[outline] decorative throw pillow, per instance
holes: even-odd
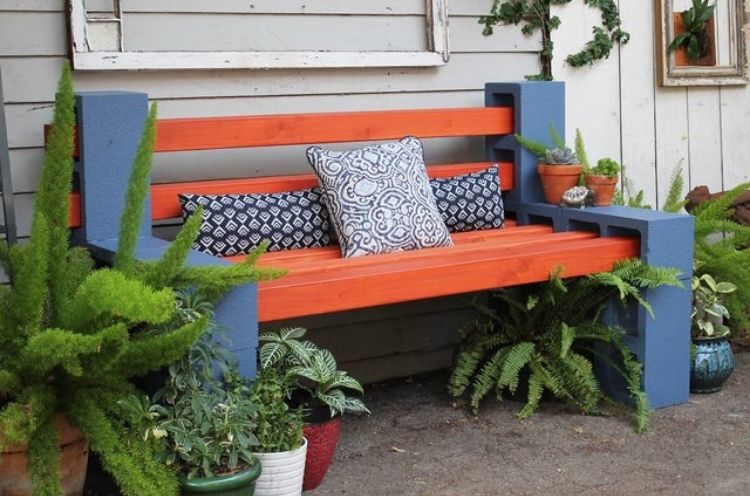
[[[432,179],[430,183],[436,200],[437,207],[446,225],[451,232],[458,232],[499,228],[504,225],[504,210],[497,167],[491,167],[485,170],[454,177]]]
[[[322,202],[320,188],[288,192],[264,194],[241,194],[217,195],[179,194],[183,215],[185,219],[197,210],[200,204],[204,206],[202,215],[203,219],[199,236],[193,246],[195,250],[218,256],[230,256],[248,253],[264,240],[270,240],[269,251],[326,246],[330,243],[330,227],[328,210]]]
[[[345,152],[326,150],[319,147],[310,147],[307,152],[308,159],[319,178],[344,257],[351,257],[431,247],[452,246],[452,241],[437,209],[424,164],[421,141],[412,137],[408,137],[396,142],[390,142]]]

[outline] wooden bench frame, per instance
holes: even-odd
[[[408,134],[422,138],[461,136],[485,136],[487,162],[429,166],[430,176],[449,176],[485,168],[492,163],[500,164],[506,211],[516,217],[507,229],[455,234],[456,246],[343,260],[335,247],[265,254],[260,263],[290,268],[290,274],[279,280],[234,289],[216,308],[217,321],[232,330],[233,351],[239,356],[243,374],[255,374],[258,322],[346,310],[542,281],[558,266],[570,277],[609,270],[617,260],[637,256],[650,263],[680,268],[687,288],[660,288],[645,295],[657,314],[654,320],[641,309],[613,311],[609,318],[627,327],[626,341],[644,365],[644,388],[655,408],[687,401],[689,388],[689,328],[693,222],[691,217],[622,207],[602,207],[578,210],[544,204],[534,156],[519,146],[512,134],[517,131],[531,138],[545,139],[550,121],[564,134],[564,84],[525,82],[521,83],[487,83],[485,108],[409,110],[159,120],[157,128],[156,152],[366,141],[397,139]],[[77,94],[78,127],[75,153],[78,188],[73,197],[72,225],[76,242],[87,245],[97,258],[110,261],[117,242],[118,226],[133,157],[142,131],[148,104],[146,94],[126,92],[88,92]],[[138,255],[144,259],[158,257],[169,243],[152,235],[152,221],[179,217],[178,192],[227,193],[288,191],[317,185],[314,174],[291,176],[242,178],[153,185],[141,232]],[[606,366],[599,371],[608,392],[618,394],[618,383]],[[193,251],[189,264],[232,263]]]

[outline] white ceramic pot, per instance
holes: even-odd
[[[292,451],[273,453],[253,453],[261,461],[262,472],[256,483],[255,496],[299,496],[302,492],[303,480],[307,449],[307,439],[303,439],[303,445]]]

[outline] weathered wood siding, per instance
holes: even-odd
[[[750,168],[745,163],[750,152],[750,92],[747,88],[662,89],[655,86],[652,1],[621,1],[622,18],[633,37],[629,45],[592,69],[571,70],[562,63],[563,55],[579,48],[587,39],[599,14],[577,2],[557,10],[564,23],[556,38],[556,77],[568,81],[568,135],[580,126],[593,157],[612,156],[623,160],[636,187],[646,191],[647,201],[661,203],[671,169],[681,162],[691,185],[706,184],[716,190],[750,179]],[[451,60],[446,66],[434,68],[264,70],[98,73],[75,73],[77,90],[121,89],[147,92],[159,104],[162,117],[302,112],[362,109],[482,105],[484,82],[517,80],[537,71],[537,40],[523,37],[517,27],[500,28],[492,38],[483,37],[476,19],[488,9],[489,1],[449,0]],[[127,45],[132,49],[240,49],[252,46],[262,49],[330,48],[424,49],[422,29],[423,0],[374,0],[364,3],[347,0],[286,1],[125,0]],[[0,62],[2,66],[14,185],[21,235],[28,234],[30,211],[42,161],[42,125],[50,120],[54,88],[67,49],[64,0],[0,0]],[[377,379],[450,364],[459,325],[469,316],[459,298],[441,300],[298,321],[314,330],[316,340],[331,346],[340,358],[365,379]],[[166,154],[157,157],[154,173],[155,182],[307,170],[302,146],[279,149]],[[430,162],[481,159],[482,147],[479,139],[428,140],[426,154]],[[89,0],[89,5],[106,5],[106,0]]]

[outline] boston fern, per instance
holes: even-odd
[[[494,391],[499,399],[504,391],[515,393],[522,381],[527,381],[527,403],[517,415],[522,419],[534,414],[545,390],[585,413],[594,412],[603,398],[590,358],[596,356],[609,363],[622,375],[636,406],[637,430],[642,432],[647,427],[649,414],[648,400],[641,390],[642,368],[623,342],[621,329],[601,323],[600,318],[610,299],[634,300],[651,312],[650,305],[641,297],[640,290],[666,285],[680,286],[677,270],[648,266],[637,259],[618,263],[612,272],[592,275],[565,283],[555,274],[547,284],[501,290],[495,294],[495,309],[477,305],[487,316],[487,320],[475,322],[469,331],[449,381],[449,392],[457,398],[469,390],[472,409],[476,412],[482,399]],[[603,347],[613,350],[618,358],[613,361]]]
[[[317,404],[328,407],[332,416],[350,413],[370,413],[360,398],[347,396],[345,390],[350,390],[362,394],[363,389],[359,382],[344,371],[338,370],[336,360],[330,351],[319,348],[309,340],[300,341],[307,331],[302,328],[283,329],[274,333],[263,333],[259,339],[263,344],[259,352],[261,368],[275,370],[287,378],[297,394],[294,396],[301,396],[304,407],[309,409]]]
[[[210,321],[206,316],[187,322],[177,318],[175,288],[194,287],[217,299],[234,285],[277,276],[278,272],[254,268],[254,257],[247,263],[232,267],[186,268],[184,262],[201,225],[188,221],[175,241],[157,262],[137,263],[134,250],[150,173],[156,114],[152,108],[136,158],[125,207],[115,267],[96,270],[86,250],[69,247],[70,196],[73,173],[74,98],[70,70],[66,65],[57,92],[53,126],[35,204],[29,243],[0,248],[0,262],[10,277],[10,286],[0,286],[0,450],[3,443],[28,444],[29,473],[37,495],[60,495],[58,438],[54,426],[55,414],[62,414],[87,437],[92,451],[99,454],[105,469],[113,474],[124,495],[140,496],[177,494],[175,476],[154,461],[152,447],[148,442],[128,436],[119,401],[138,392],[131,380],[165,366],[183,356],[206,329]]]

